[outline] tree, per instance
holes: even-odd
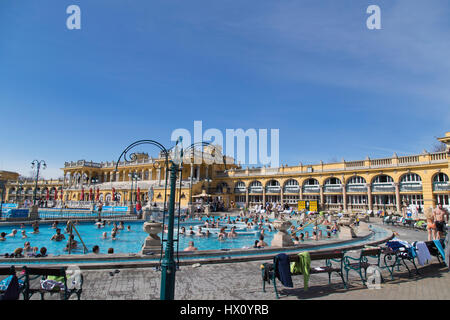
[[[442,142],[439,141],[439,142],[434,143],[431,149],[432,152],[442,152],[446,151],[446,144]]]

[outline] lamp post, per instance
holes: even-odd
[[[130,197],[131,205],[133,205],[133,194],[135,189],[137,189],[137,182],[140,179],[138,174],[135,172],[133,172],[127,175],[130,177],[131,182],[130,193]],[[136,199],[135,197],[135,201],[136,203]],[[133,183],[134,185],[134,187],[133,188]],[[136,182],[135,185],[134,182],[135,182]]]
[[[165,250],[164,257],[161,263],[161,269],[162,273],[161,278],[161,283],[160,300],[173,300],[175,291],[175,282],[176,264],[174,258],[174,234],[173,230],[174,226],[175,202],[176,186],[177,173],[179,169],[178,163],[182,162],[171,159],[169,167],[169,151],[161,144],[153,140],[140,140],[133,143],[126,148],[119,157],[115,170],[117,173],[117,168],[123,155],[126,161],[131,162],[136,159],[136,155],[132,153],[130,157],[131,161],[126,159],[128,152],[133,148],[139,145],[148,144],[158,147],[161,151],[161,153],[165,160],[165,168],[170,171],[170,195],[168,209],[168,233]],[[164,207],[163,211],[165,214],[166,208],[166,199],[164,199]],[[179,159],[179,155],[175,151],[175,158]],[[166,176],[166,189],[167,187],[167,174]],[[177,146],[175,150],[178,150]],[[182,154],[182,148],[181,150],[181,156]]]
[[[3,181],[0,181],[1,194],[0,205],[0,217],[2,216],[2,212],[4,199],[5,187],[5,185]]]
[[[31,164],[32,169],[36,168],[37,166],[37,170],[35,183],[35,187],[33,195],[33,205],[37,204],[36,203],[36,194],[38,181],[40,169],[42,165],[43,170],[44,168],[45,170],[47,166],[44,160],[38,161],[39,160],[34,160]]]

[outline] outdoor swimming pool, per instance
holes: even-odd
[[[143,243],[148,234],[143,231],[143,221],[132,221],[130,222],[124,221],[125,229],[120,231],[116,240],[111,240],[111,231],[114,225],[107,225],[103,228],[98,229],[93,222],[81,222],[76,227],[90,252],[92,252],[92,247],[97,244],[100,248],[100,253],[107,253],[108,248],[113,248],[115,253],[139,253]],[[46,247],[48,254],[57,255],[64,255],[68,253],[64,250],[68,238],[68,234],[64,232],[65,224],[60,222],[58,226],[67,239],[59,242],[49,240],[55,233],[55,229],[51,228],[51,224],[46,224],[40,223],[39,234],[32,234],[33,230],[30,224],[21,229],[20,225],[8,226],[0,226],[0,232],[11,233],[12,229],[16,229],[17,233],[15,237],[6,237],[6,241],[0,241],[0,254],[11,253],[18,247],[24,247],[24,243],[29,240],[31,247]],[[233,249],[251,248],[259,237],[260,231],[255,229],[253,230],[244,229],[242,225],[237,224],[237,231],[238,236],[235,238],[228,238],[222,241],[218,240],[217,230],[211,229],[212,234],[208,237],[204,237],[193,235],[179,235],[179,247],[180,251],[184,250],[188,245],[189,241],[194,241],[196,247],[200,250],[210,250]],[[180,223],[180,229],[183,225],[188,232],[190,227],[196,232],[198,226],[204,226],[204,221],[194,220],[189,220],[184,222]],[[264,233],[264,240],[269,246],[276,231],[269,232],[266,225]],[[82,244],[79,242],[79,248],[72,252],[75,254],[83,254]],[[304,231],[308,231],[312,235],[312,225],[306,227]],[[22,230],[26,231],[27,239],[22,239]],[[103,240],[102,236],[103,232],[107,232],[108,238]],[[226,231],[230,231],[231,224],[224,224],[222,225],[227,227]],[[306,240],[302,243],[308,244],[309,243],[313,244],[314,240]],[[321,226],[320,227],[326,235],[325,227]],[[126,231],[128,225],[131,227],[131,231]],[[330,239],[336,240],[336,235]],[[293,226],[298,226],[295,222]],[[74,238],[79,241],[78,237]],[[206,231],[204,227],[202,231]]]

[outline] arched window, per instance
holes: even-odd
[[[440,172],[441,173],[436,174],[433,179],[433,182],[447,182],[449,181],[449,177],[444,173]]]
[[[450,187],[449,178],[445,173],[440,172],[433,177],[433,191],[450,191]]]
[[[366,182],[366,181],[363,177],[359,176],[354,176],[350,178],[349,178],[347,182],[348,185],[356,184],[357,185],[365,184]]]
[[[249,192],[252,193],[262,193],[263,191],[263,187],[261,182],[257,181],[254,181],[250,183],[249,188]]]
[[[353,176],[347,180],[347,184],[346,187],[347,192],[363,192],[363,193],[367,192],[366,180],[363,177],[359,176]],[[356,202],[354,203],[358,203],[360,202]]]
[[[373,184],[392,183],[394,182],[393,178],[387,175],[379,175],[375,177],[373,181]]]
[[[267,182],[266,187],[266,193],[279,193],[281,190],[280,183],[276,180],[271,180]]]
[[[330,185],[341,185],[341,183],[340,179],[333,177],[331,177],[326,180],[324,184],[325,186]]]
[[[421,191],[422,189],[422,180],[420,176],[414,173],[409,173],[404,175],[403,175],[400,180],[400,191]]]
[[[242,181],[238,181],[235,185],[235,193],[245,193],[246,191],[246,187],[244,182]]]
[[[286,181],[284,185],[284,193],[299,193],[300,187],[298,181],[294,179],[290,179]]]
[[[313,178],[310,178],[305,181],[303,185],[303,192],[306,193],[318,193],[320,192],[319,187],[319,181]]]
[[[307,179],[304,184],[305,186],[308,185],[308,186],[311,185],[319,185],[319,181],[315,179],[311,178],[309,179]]]
[[[325,193],[336,192],[342,192],[342,188],[340,179],[333,177],[329,178],[324,182],[324,191]]]
[[[372,186],[372,191],[375,192],[390,192],[388,193],[395,192],[395,190],[394,182],[393,178],[387,175],[378,175],[373,179]]]

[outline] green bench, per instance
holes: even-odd
[[[80,273],[80,280],[74,288],[70,288],[68,285],[68,280],[66,271],[66,267],[54,268],[50,268],[28,267],[24,266],[23,268],[25,272],[24,289],[24,299],[29,300],[33,294],[38,293],[40,294],[42,300],[44,300],[44,295],[47,293],[53,294],[57,293],[61,294],[64,300],[68,300],[72,294],[76,294],[79,301],[80,300],[82,291],[83,277]],[[47,280],[48,276],[60,277],[64,286],[63,288],[57,287],[53,290],[47,290],[42,288],[39,280]]]
[[[318,252],[310,252],[311,262],[316,261],[325,261],[323,266],[318,267],[320,268],[310,268],[310,275],[324,273],[328,273],[328,283],[331,284],[331,277],[332,273],[337,273],[341,278],[343,285],[347,290],[347,285],[344,279],[343,274],[343,268],[344,252],[339,250],[335,251]],[[267,263],[262,265],[261,269],[262,275],[263,288],[263,292],[265,292],[265,282],[271,280],[273,283],[275,294],[277,299],[279,299],[279,296],[276,284],[276,279],[277,267],[275,263]],[[299,258],[297,254],[288,255],[290,263],[297,262]],[[291,276],[302,275],[300,274],[291,274]]]
[[[349,256],[345,256],[344,261],[344,268],[346,275],[346,282],[348,285],[348,276],[349,272],[353,270],[358,273],[364,285],[367,283],[367,269],[371,266],[375,266],[381,268],[380,264],[382,249],[380,248],[371,248],[367,249],[361,249],[359,257],[355,258]],[[372,260],[375,259],[375,261]]]

